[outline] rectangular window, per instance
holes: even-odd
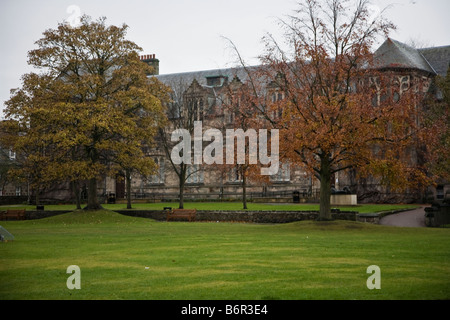
[[[164,184],[165,176],[165,165],[164,158],[160,157],[162,158],[158,158],[154,159],[155,163],[158,165],[157,172],[149,177],[147,181],[148,181],[149,184]]]
[[[288,163],[281,163],[281,165],[276,175],[274,175],[270,176],[271,181],[278,182],[285,182],[290,181],[290,164]]]
[[[204,116],[204,102],[202,97],[194,97],[188,99],[188,110],[190,110],[191,114],[187,116],[191,116],[194,121],[202,121]]]
[[[227,111],[226,114],[226,124],[232,124],[234,121],[234,113],[230,111]]]
[[[203,171],[200,166],[201,165],[195,164],[193,165],[188,165],[187,168],[187,176],[186,183],[194,184],[199,183],[203,183],[204,181],[204,175]]]
[[[441,200],[444,199],[444,186],[442,185],[438,185],[436,189],[436,198],[437,200]]]
[[[241,182],[243,181],[241,171],[236,167],[232,167],[228,174],[228,178],[229,182]]]

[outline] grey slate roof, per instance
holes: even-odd
[[[247,73],[245,71],[241,66],[237,68],[216,69],[201,71],[179,73],[160,75],[154,76],[159,80],[164,83],[168,85],[181,84],[189,86],[195,78],[201,86],[207,86],[207,77],[222,76],[227,76],[230,83],[236,74],[242,81],[245,81],[247,77]]]
[[[402,68],[423,70],[433,75],[438,74],[445,77],[450,63],[450,46],[435,47],[420,49],[416,49],[398,41],[388,38],[374,53],[376,62],[378,68]],[[210,70],[179,73],[160,75],[154,76],[164,83],[171,86],[182,83],[187,88],[195,78],[201,86],[207,87],[207,77],[218,76],[227,76],[230,83],[234,76],[238,76],[241,81],[247,80],[247,72],[241,67],[217,69]],[[256,65],[248,68],[258,68]]]
[[[416,49],[398,41],[389,38],[374,52],[376,64],[377,68],[409,68],[421,70],[428,72],[432,74],[438,74],[421,53]]]
[[[418,49],[419,52],[423,55],[433,68],[436,72],[438,74],[442,76],[446,76],[450,63],[450,45],[448,46],[432,47],[428,48]]]

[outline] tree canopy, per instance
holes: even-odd
[[[167,98],[167,88],[155,79],[146,77],[152,71],[150,66],[140,61],[138,54],[142,49],[134,43],[126,39],[127,25],[118,26],[106,26],[106,17],[93,21],[89,16],[82,16],[80,26],[75,28],[61,22],[56,29],[47,29],[36,43],[38,48],[28,52],[29,63],[42,72],[23,75],[23,87],[12,91],[12,98],[6,102],[6,117],[11,120],[4,127],[5,133],[3,143],[23,156],[22,166],[17,173],[30,180],[35,188],[47,182],[68,180],[74,182],[88,180],[88,209],[97,209],[101,207],[97,198],[97,180],[104,175],[113,175],[120,170],[136,170],[143,174],[150,174],[156,165],[144,151],[144,147],[151,145],[155,134],[165,120],[162,100]]]
[[[331,220],[331,180],[335,173],[354,168],[360,176],[378,177],[380,182],[397,190],[428,183],[423,165],[413,160],[418,156],[412,151],[424,146],[424,140],[430,133],[424,125],[422,103],[424,96],[418,84],[404,89],[401,83],[396,83],[392,73],[377,70],[372,46],[379,39],[385,37],[396,27],[383,17],[383,11],[377,16],[371,16],[369,2],[365,0],[346,1],[336,0],[307,0],[298,4],[298,10],[281,24],[286,31],[282,43],[270,35],[265,37],[266,50],[261,56],[262,65],[257,75],[249,78],[268,80],[284,97],[270,101],[261,97],[254,107],[273,126],[280,129],[280,157],[303,167],[320,180],[320,208],[319,219]],[[257,84],[255,79],[252,95],[258,95]]]

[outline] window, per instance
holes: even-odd
[[[226,113],[226,124],[230,124],[234,123],[235,115],[234,113],[228,110]]]
[[[169,104],[169,116],[172,118],[177,119],[181,116],[182,112],[182,104],[181,106],[178,102],[174,102]]]
[[[284,93],[278,90],[276,90],[272,92],[271,98],[271,102],[275,104],[276,103],[280,101],[284,100]],[[283,117],[282,116],[282,110],[280,106],[278,104],[276,111],[275,109],[272,113],[272,117],[275,119]]]
[[[241,182],[243,181],[242,177],[242,173],[241,172],[237,167],[232,167],[228,174],[228,178],[229,182]]]
[[[207,76],[206,78],[207,82],[207,86],[220,87],[227,83],[228,78],[225,76],[219,75],[215,75],[217,76]]]
[[[380,105],[380,96],[377,92],[377,94],[375,94],[372,96],[372,100],[371,100],[373,108],[374,107],[376,107]]]
[[[398,102],[400,99],[400,94],[398,92],[394,92],[393,96],[393,100],[394,102]]]
[[[441,200],[444,199],[444,186],[442,185],[438,185],[436,189],[436,198],[437,200]]]
[[[188,101],[188,107],[191,113],[189,116],[195,121],[201,121],[203,120],[204,108],[204,103],[202,98],[198,98],[194,97],[195,98],[190,98]]]
[[[290,181],[290,167],[289,163],[281,163],[281,165],[277,173],[277,174],[270,176],[270,179],[275,182],[285,182]]]
[[[428,92],[429,88],[430,88],[431,80],[431,79],[424,76],[422,78],[422,90],[424,93]]]
[[[409,90],[410,86],[410,76],[402,76],[400,80],[400,93],[402,93],[408,90]]]
[[[16,154],[13,150],[9,150],[9,160],[15,160],[16,158]]]
[[[154,160],[157,165],[158,165],[157,172],[149,177],[147,181],[148,181],[149,184],[164,184],[165,176],[165,170],[164,172],[165,167],[165,163],[163,158],[158,158],[154,159]]]
[[[279,91],[274,91],[272,94],[271,99],[272,103],[274,103],[278,101],[280,101],[284,99],[284,93]]]
[[[202,170],[201,169],[200,165],[196,164],[194,165],[188,165],[187,168],[187,172],[186,176],[187,176],[186,182],[189,183],[195,184],[196,183],[203,183],[204,181],[204,175]]]
[[[21,196],[22,194],[22,190],[21,186],[16,186],[16,190],[15,195],[17,196]]]

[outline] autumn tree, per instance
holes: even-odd
[[[14,154],[11,150],[5,149],[0,149],[0,190],[5,190],[5,186],[10,182],[10,178],[9,172],[16,167],[15,156],[15,152]],[[1,135],[2,130],[1,129],[2,124],[0,122],[0,133]],[[0,140],[0,142],[2,138],[0,135]]]
[[[51,184],[58,170],[50,170],[55,169],[56,165],[52,167],[49,163],[55,163],[55,159],[59,158],[60,154],[56,152],[54,144],[52,143],[54,135],[58,132],[58,128],[54,122],[48,123],[44,125],[44,121],[49,120],[49,112],[44,109],[46,101],[47,90],[51,87],[51,82],[50,77],[43,75],[43,77],[33,73],[22,76],[23,85],[21,89],[12,90],[12,98],[6,102],[6,114],[9,119],[2,123],[0,138],[2,148],[13,151],[16,155],[14,162],[15,166],[9,170],[8,174],[15,180],[30,185],[30,190],[34,193],[36,205],[39,205],[39,196],[41,191]],[[21,115],[33,113],[33,117],[26,118]]]
[[[231,153],[230,146],[224,144],[223,153],[225,156],[221,164],[216,166],[223,176],[229,176],[230,180],[240,184],[242,189],[242,200],[243,210],[248,209],[247,202],[247,187],[251,181],[266,185],[269,181],[269,175],[262,175],[260,169],[264,167],[258,159],[258,145],[260,132],[259,129],[265,130],[267,139],[266,122],[265,124],[264,118],[259,117],[255,111],[255,106],[260,105],[259,96],[252,93],[254,89],[249,79],[242,81],[236,74],[230,83],[226,86],[222,95],[221,103],[224,113],[224,127],[222,131],[225,133],[225,139],[227,143],[232,142],[234,150]],[[247,69],[248,74],[252,71]],[[266,140],[270,144],[270,139]],[[268,150],[272,149],[268,146]]]
[[[167,114],[169,122],[167,127],[160,127],[158,134],[158,138],[163,151],[170,163],[170,164],[178,179],[179,197],[179,208],[184,209],[184,188],[188,175],[188,168],[186,163],[182,162],[178,164],[173,161],[171,155],[171,151],[174,145],[175,145],[172,140],[171,135],[174,130],[185,129],[192,133],[194,126],[192,110],[185,106],[184,93],[187,88],[187,84],[181,79],[178,81],[170,84],[171,90],[169,94],[170,98],[167,108]]]
[[[427,148],[423,148],[423,159],[427,166],[427,168],[434,180],[446,181],[450,181],[450,152],[450,66],[445,76],[437,76],[434,91],[427,98],[427,106],[425,113],[424,125],[429,129],[430,134],[426,136],[426,144]],[[441,99],[435,99],[436,95]]]
[[[367,0],[350,1],[332,0],[322,1],[308,0],[301,5],[289,22],[284,22],[288,49],[284,50],[271,36],[267,40],[267,52],[263,57],[264,63],[272,74],[281,75],[277,81],[286,98],[281,102],[283,111],[282,118],[278,123],[281,129],[282,150],[290,160],[303,166],[320,180],[320,206],[319,219],[331,219],[330,207],[331,181],[333,174],[352,168],[361,174],[381,177],[381,183],[388,183],[395,189],[406,187],[424,176],[422,172],[409,163],[408,148],[414,146],[420,130],[417,119],[420,115],[419,102],[411,89],[400,96],[394,96],[392,81],[389,75],[384,75],[376,69],[372,47],[380,35],[386,37],[394,27],[389,21],[384,20],[382,14],[372,17]]]
[[[254,89],[250,93],[257,98],[253,109],[273,127],[280,129],[280,156],[291,163],[299,165],[320,181],[320,201],[319,220],[331,220],[331,181],[333,174],[353,168],[362,176],[379,176],[382,183],[388,183],[394,188],[406,188],[418,180],[426,178],[423,172],[409,163],[408,152],[421,136],[419,101],[412,90],[403,92],[400,98],[393,95],[392,79],[377,69],[372,48],[379,37],[386,37],[394,25],[383,18],[383,11],[376,16],[370,10],[369,2],[365,0],[348,1],[336,0],[307,0],[298,4],[298,8],[288,20],[281,20],[286,35],[282,44],[269,34],[264,39],[266,50],[261,57],[262,65],[258,69],[259,76],[250,77],[250,84]],[[257,90],[260,80],[270,84],[278,89],[284,98],[272,103]]]
[[[167,126],[159,128],[158,140],[172,168],[178,179],[179,201],[179,208],[184,209],[184,193],[186,183],[190,176],[194,175],[200,172],[203,165],[199,164],[195,166],[191,163],[191,157],[186,161],[174,161],[173,149],[176,145],[183,142],[179,142],[183,137],[174,135],[182,130],[188,133],[190,137],[194,135],[194,125],[196,121],[202,121],[204,110],[206,103],[203,99],[203,89],[195,79],[190,85],[185,78],[182,77],[167,84],[170,86],[170,100],[167,104],[167,116],[169,120]],[[185,153],[193,154],[192,150],[184,150],[183,147],[175,157],[183,157]],[[190,94],[186,94],[188,90]]]
[[[59,24],[57,28],[46,30],[42,38],[36,42],[38,48],[28,53],[29,64],[41,70],[40,74],[34,73],[23,75],[23,87],[13,91],[11,99],[7,102],[6,116],[16,123],[9,128],[9,132],[16,132],[15,138],[10,140],[9,147],[18,153],[33,144],[40,149],[27,155],[28,160],[35,159],[41,167],[40,171],[53,180],[88,181],[88,200],[87,209],[97,209],[101,208],[97,195],[97,180],[105,175],[113,175],[120,170],[137,170],[143,174],[150,174],[155,166],[153,160],[144,153],[143,147],[152,142],[154,136],[165,117],[161,102],[165,88],[154,79],[148,79],[146,74],[151,73],[150,67],[140,61],[138,54],[142,49],[132,42],[126,39],[127,25],[118,26],[107,26],[105,17],[94,21],[89,16],[82,16],[80,25],[75,28],[63,23]]]

